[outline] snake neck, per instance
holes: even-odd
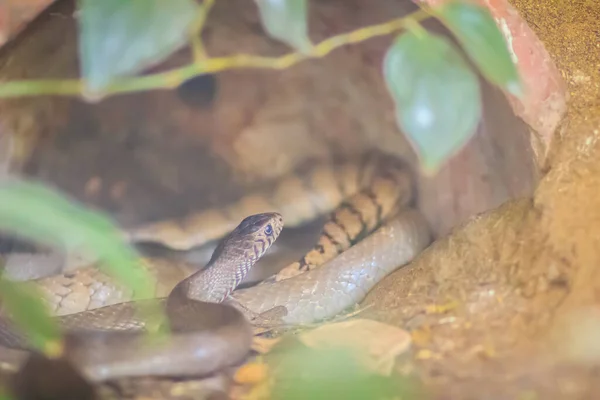
[[[179,283],[174,289],[173,295],[184,296],[188,299],[202,302],[219,303],[223,302],[230,294],[243,280],[251,268],[265,253],[279,235],[283,227],[283,219],[279,213],[263,213],[247,217],[226,237],[222,240],[214,251],[210,261],[204,269],[196,272]]]
[[[220,303],[224,301],[236,287],[240,284],[256,261],[254,258],[248,258],[240,259],[236,257],[231,257],[223,256],[203,269],[194,273],[176,285],[169,297],[182,296],[188,299],[199,301],[215,303]]]

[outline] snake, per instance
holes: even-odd
[[[305,195],[307,183],[297,176],[278,184],[265,195],[253,194],[217,212],[209,210],[180,221],[164,221],[127,232],[127,237],[133,241],[155,241],[176,249],[190,248],[222,236],[205,269],[185,263],[174,268],[150,259],[140,260],[158,279],[153,298],[131,301],[132,295],[92,266],[33,281],[40,289],[50,289],[55,297],[45,297],[59,324],[64,330],[66,355],[93,381],[103,381],[125,376],[201,376],[238,363],[248,354],[253,336],[252,321],[278,309],[277,321],[289,324],[305,324],[330,318],[361,301],[376,284],[395,269],[410,262],[431,242],[431,235],[424,217],[409,205],[412,197],[412,184],[409,173],[394,157],[375,157],[368,155],[358,164],[346,164],[335,170],[318,165],[307,172],[313,189],[322,185],[339,189],[333,196]],[[278,237],[284,224],[298,227],[305,219],[324,213],[329,213],[316,245],[299,260],[288,265],[275,275],[254,287],[236,289],[242,279]],[[136,306],[144,302],[163,306],[173,333],[161,346],[143,347],[141,338],[147,327],[136,311]],[[9,318],[2,316],[0,320],[0,345],[10,348],[28,350],[26,337],[11,327]],[[82,301],[72,301],[82,307],[76,311],[68,310],[70,286],[84,284],[93,289]],[[243,220],[231,229],[231,221],[237,218]],[[301,197],[294,203],[285,201],[291,196]],[[161,276],[178,270],[167,280]],[[198,229],[200,225],[209,226],[207,230]],[[287,215],[297,215],[288,222]]]

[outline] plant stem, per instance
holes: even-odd
[[[33,80],[11,81],[0,84],[0,98],[22,97],[38,95],[54,95],[81,96],[90,101],[98,100],[111,95],[161,89],[172,89],[191,78],[199,75],[213,73],[236,68],[258,68],[280,70],[286,69],[307,59],[323,58],[334,50],[346,45],[363,42],[373,38],[387,35],[405,28],[408,21],[414,24],[431,16],[427,9],[422,8],[407,16],[334,36],[315,45],[308,54],[293,52],[277,57],[266,57],[247,54],[235,54],[231,56],[211,58],[205,56],[202,46],[196,49],[193,63],[185,66],[158,73],[119,80],[107,88],[102,94],[86,95],[84,81],[76,79],[62,80]],[[206,0],[204,5],[206,14],[215,0]],[[200,19],[195,26],[199,29],[203,26],[204,20]]]

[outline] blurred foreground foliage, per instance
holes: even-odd
[[[11,179],[0,182],[0,230],[34,242],[52,247],[68,253],[73,252],[84,252],[92,255],[97,260],[98,266],[133,291],[134,299],[152,297],[155,278],[146,272],[138,262],[139,257],[135,251],[121,239],[118,228],[106,217],[94,211],[89,210],[57,192],[39,183]],[[12,282],[0,276],[0,299],[5,310],[11,317],[16,325],[28,335],[32,346],[48,356],[60,356],[61,332],[49,315],[46,304],[41,301],[41,296],[29,282]],[[147,316],[156,315],[161,318],[159,310],[152,310]]]
[[[0,83],[0,97],[30,96],[44,94],[81,96],[85,99],[96,101],[118,93],[175,88],[194,77],[235,68],[263,68],[281,70],[308,59],[324,57],[339,47],[381,36],[395,34],[396,38],[388,50],[381,68],[385,83],[395,103],[398,126],[408,139],[419,158],[422,172],[429,175],[435,174],[444,163],[466,145],[473,136],[482,114],[479,73],[492,84],[517,97],[522,96],[523,91],[518,72],[505,39],[488,9],[469,0],[451,0],[434,7],[418,2],[420,9],[410,15],[328,38],[319,43],[311,43],[308,27],[309,0],[257,0],[256,4],[265,34],[291,47],[291,53],[278,57],[267,57],[242,53],[224,57],[210,57],[205,51],[202,41],[202,29],[216,0],[205,0],[200,4],[194,0],[151,0],[132,2],[117,0],[78,0],[79,56],[82,74],[81,79],[8,81]],[[194,56],[191,64],[158,73],[139,75],[144,70],[162,61],[188,44]],[[436,18],[447,27],[464,51],[445,37],[426,31],[419,23],[428,18]],[[472,62],[477,71],[470,66],[466,58]]]

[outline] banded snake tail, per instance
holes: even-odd
[[[369,152],[355,160],[340,162],[326,162],[301,165],[297,170],[278,181],[257,189],[231,204],[191,214],[181,219],[171,219],[143,225],[123,231],[125,238],[132,242],[144,242],[157,243],[176,250],[188,250],[220,238],[229,232],[245,216],[274,210],[282,214],[287,227],[297,227],[320,216],[331,212],[342,203],[362,191],[364,196],[375,196],[383,209],[381,217],[385,218],[392,203],[397,202],[405,204],[409,201],[412,193],[408,172],[403,164],[396,157],[373,151]],[[371,227],[375,220],[369,200],[359,197],[350,201],[350,205],[356,207],[367,206],[361,212],[369,215],[370,221],[368,225]],[[348,227],[350,232],[358,226],[351,216],[348,221],[356,226]],[[398,188],[389,188],[389,180],[398,182]],[[347,211],[339,210],[338,214],[342,218]]]

